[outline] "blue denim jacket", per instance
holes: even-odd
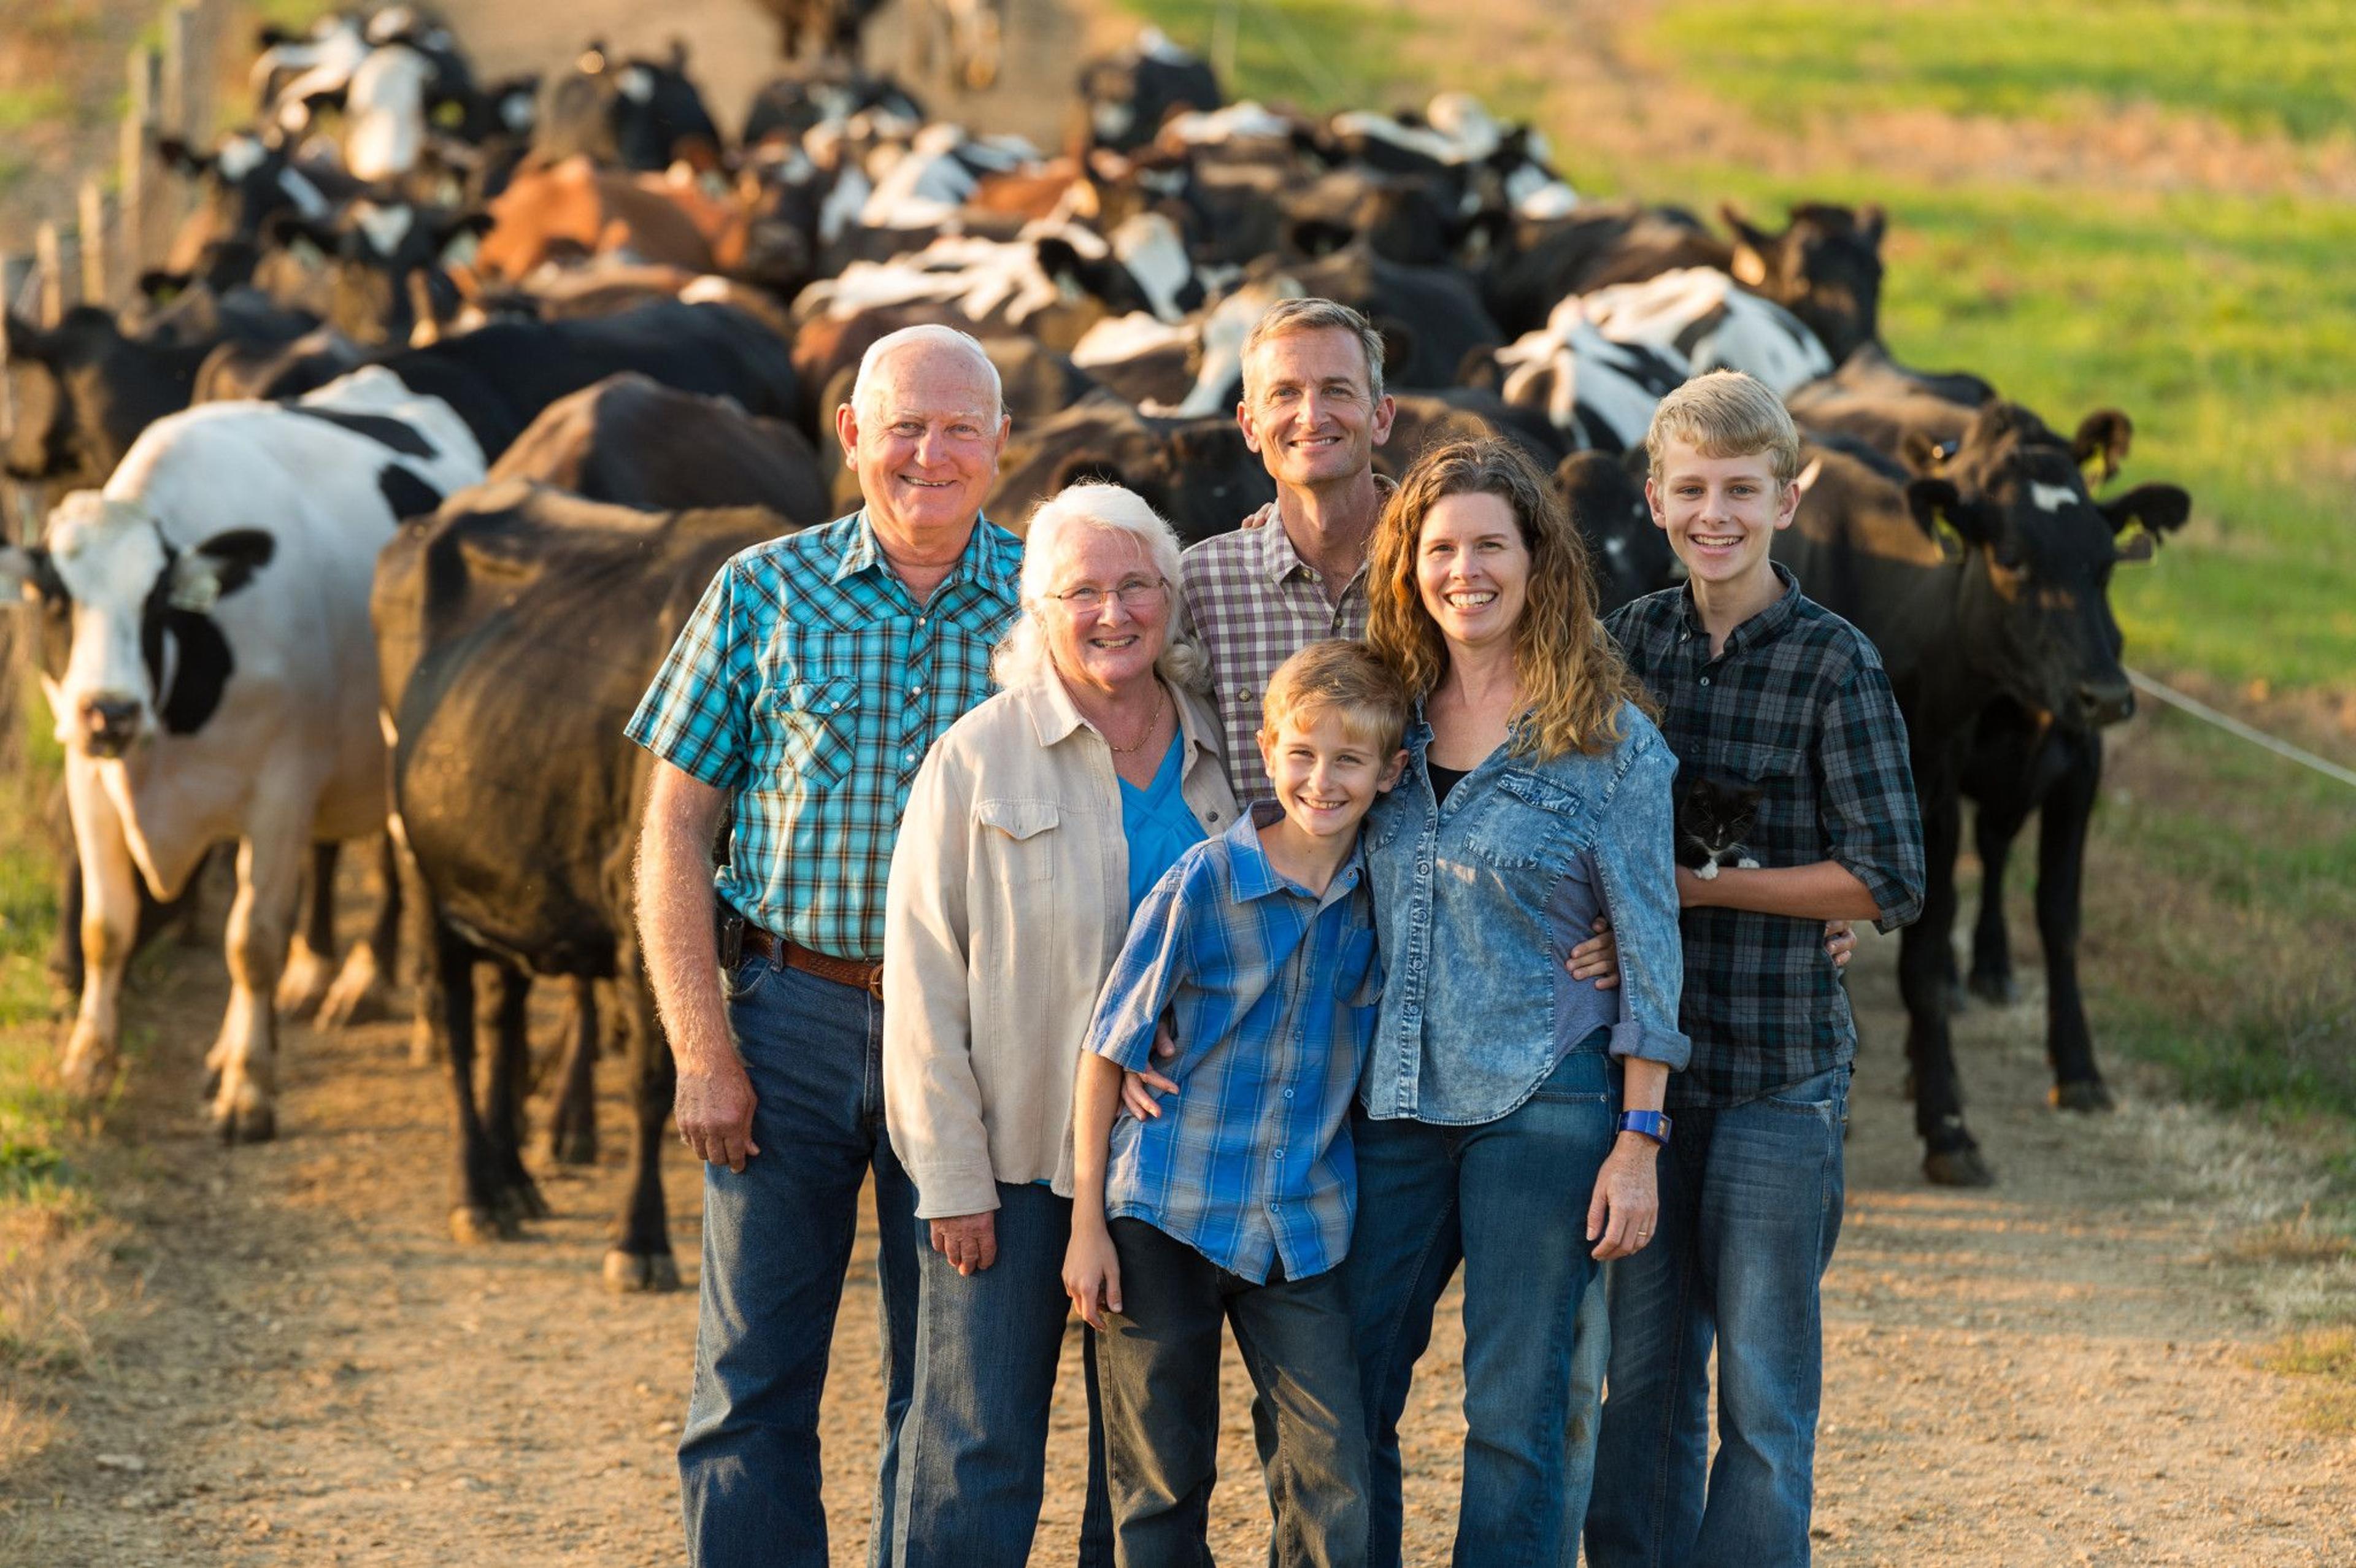
[[[1373,1049],[1360,1082],[1360,1102],[1370,1116],[1465,1126],[1494,1120],[1523,1104],[1584,1034],[1611,1022],[1609,1053],[1686,1065],[1691,1046],[1676,1027],[1684,964],[1673,856],[1673,758],[1655,726],[1631,705],[1621,709],[1622,738],[1610,752],[1539,761],[1500,749],[1461,781],[1444,806],[1437,802],[1426,764],[1431,733],[1419,707],[1407,740],[1411,762],[1397,788],[1378,801],[1367,818],[1365,839],[1377,931],[1387,977]],[[1583,939],[1597,894],[1615,928],[1622,979],[1616,1008],[1599,1008],[1563,965],[1571,947]]]

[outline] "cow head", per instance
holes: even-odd
[[[1730,202],[1719,212],[1737,238],[1730,270],[1737,280],[1788,308],[1815,334],[1837,364],[1859,346],[1878,336],[1878,308],[1883,273],[1879,247],[1887,226],[1883,208],[1869,203],[1854,209],[1837,205],[1812,203],[1793,206],[1789,226],[1773,235],[1753,225]]]
[[[273,225],[272,239],[294,252],[307,249],[326,273],[325,324],[358,343],[404,345],[431,333],[455,312],[459,300],[448,271],[471,258],[473,244],[493,223],[487,212],[453,213],[389,196],[356,199],[330,221],[315,223],[284,219]]]
[[[208,230],[214,238],[252,240],[275,213],[290,212],[307,221],[324,221],[332,211],[333,201],[312,174],[294,164],[283,139],[273,133],[240,131],[223,136],[209,155],[177,138],[166,136],[156,144],[156,153],[165,166],[199,184],[209,217]]]
[[[619,58],[599,41],[592,42],[576,59],[574,70],[552,81],[541,103],[538,130],[553,137],[541,151],[552,158],[581,151],[606,155],[628,170],[658,173],[682,160],[701,173],[719,167],[721,137],[700,94],[686,73],[687,52],[684,41],[674,39],[668,59]]]
[[[2119,662],[2124,642],[2106,596],[2111,575],[2118,561],[2147,559],[2158,538],[2182,526],[2190,512],[2188,494],[2173,485],[2147,485],[2099,504],[2090,495],[2082,464],[2123,457],[2131,429],[2124,414],[2106,410],[2087,418],[2074,441],[2064,441],[2027,409],[1998,401],[1981,410],[1952,450],[1919,432],[1908,438],[1903,456],[1916,475],[1907,496],[1917,520],[1936,539],[1952,530],[1965,552],[1961,628],[1967,658],[2016,701],[2064,723],[2089,729],[2123,720],[2134,711],[2133,690]]]
[[[141,429],[158,417],[187,405],[198,350],[154,349],[125,337],[107,311],[78,304],[54,327],[38,328],[11,315],[5,321],[5,398],[0,398],[0,425],[5,427],[6,473],[13,478],[70,484],[102,484]]]
[[[1620,454],[1593,451],[1576,452],[1561,459],[1553,480],[1586,544],[1597,593],[1599,613],[1606,613],[1634,599],[1675,583],[1682,570],[1669,546],[1665,532],[1654,524],[1643,490],[1650,462],[1644,447],[1637,445]]]
[[[0,581],[64,624],[63,657],[44,675],[59,740],[67,748],[95,758],[119,757],[157,729],[186,733],[200,726],[217,704],[230,668],[229,646],[209,613],[216,602],[245,586],[273,558],[273,537],[253,529],[229,530],[189,550],[171,547],[145,507],[85,490],[70,493],[51,514],[42,546],[0,549]]]

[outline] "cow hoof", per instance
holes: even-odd
[[[2018,1005],[2021,998],[2019,985],[2009,972],[2002,971],[1983,973],[1976,971],[1969,980],[1969,989],[1972,995],[1991,1005],[2008,1007]]]
[[[275,1136],[274,1112],[267,1104],[243,1106],[217,1107],[213,1115],[215,1129],[225,1145],[253,1144],[273,1141]]]
[[[338,1029],[384,1015],[385,1008],[380,974],[370,949],[364,944],[353,950],[318,1006],[315,1026],[323,1029]]]
[[[2115,1111],[2117,1104],[2104,1083],[2096,1080],[2056,1084],[2049,1093],[2049,1100],[2056,1109],[2087,1115]]]
[[[603,1278],[606,1290],[617,1294],[669,1292],[680,1288],[680,1279],[676,1261],[670,1253],[637,1254],[616,1249],[606,1252],[603,1264]]]
[[[506,1234],[517,1234],[521,1221],[545,1219],[553,1211],[529,1175],[518,1172],[510,1175],[498,1194],[495,1206],[507,1221]]]
[[[88,1049],[70,1049],[59,1068],[59,1081],[69,1098],[79,1101],[93,1101],[103,1097],[112,1086],[116,1072],[116,1061],[104,1053]]]
[[[520,1233],[513,1217],[487,1206],[460,1206],[451,1211],[449,1224],[452,1239],[463,1246],[486,1245],[498,1241],[513,1239]]]
[[[1995,1185],[1996,1175],[1975,1147],[1952,1150],[1933,1152],[1926,1155],[1923,1165],[1924,1175],[1932,1184],[1950,1187],[1984,1188]]]

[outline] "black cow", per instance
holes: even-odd
[[[202,193],[199,208],[183,225],[171,248],[167,270],[191,271],[206,245],[227,240],[256,241],[272,219],[284,213],[312,222],[324,222],[366,187],[336,165],[316,160],[297,160],[275,133],[240,131],[225,134],[208,154],[176,137],[164,137],[156,144],[157,155],[166,168],[195,181]]]
[[[1173,45],[1160,30],[1148,28],[1129,49],[1085,62],[1079,73],[1076,138],[1082,144],[1127,153],[1151,142],[1165,120],[1173,112],[1185,110],[1215,111],[1226,102],[1215,73],[1205,60]]]
[[[2190,505],[2181,489],[2153,485],[2098,506],[2090,499],[2069,446],[2025,408],[1998,401],[1970,415],[1952,451],[1917,451],[1929,474],[1917,474],[1851,441],[1813,447],[1798,520],[1774,547],[1811,596],[1857,624],[1879,647],[1908,725],[1912,763],[1922,807],[1929,878],[1922,918],[1901,935],[1900,981],[1910,1020],[1908,1048],[1927,1177],[1942,1184],[1981,1185],[1993,1179],[1965,1122],[1947,1019],[1961,782],[1980,717],[2000,698],[2093,729],[2131,702],[2107,597],[2108,576],[2123,554],[2119,535],[2135,524],[2154,532],[2181,525]],[[2091,1054],[2083,1063],[2056,1060],[2057,1075],[2092,1076]],[[2095,429],[2115,417],[2104,412],[2087,421]]]
[[[658,173],[682,160],[701,170],[718,167],[723,142],[686,69],[686,44],[676,39],[668,59],[615,59],[601,42],[594,42],[580,55],[573,70],[554,76],[542,89],[533,133],[533,161],[551,165],[584,154],[600,165]]]
[[[10,315],[4,325],[9,419],[5,468],[12,479],[51,482],[63,489],[103,485],[137,435],[155,421],[188,406],[197,371],[211,346],[207,343],[155,345],[127,337],[108,313],[95,306],[76,305],[53,327],[42,329]]]
[[[288,216],[274,219],[265,239],[288,256],[266,258],[262,274],[273,280],[283,298],[292,296],[349,340],[365,346],[402,345],[432,336],[455,314],[462,297],[448,270],[493,223],[487,213],[441,210],[397,197],[369,196],[350,202],[328,219],[316,221]],[[306,245],[318,254],[295,261],[293,252]]]
[[[1770,233],[1751,223],[1732,203],[1722,204],[1719,214],[1738,239],[1726,267],[1741,283],[1785,306],[1815,333],[1837,365],[1862,346],[1879,341],[1879,300],[1883,275],[1879,247],[1886,229],[1886,214],[1877,203],[1853,208],[1828,203],[1799,203],[1790,208],[1788,225],[1779,233]]]
[[[1552,481],[1589,547],[1601,614],[1680,581],[1684,571],[1668,544],[1665,532],[1654,523],[1643,489],[1650,460],[1641,445],[1618,454],[1592,450],[1570,453],[1557,465]]]
[[[731,306],[659,301],[613,315],[544,322],[499,321],[424,347],[395,353],[378,360],[413,389],[444,398],[468,425],[487,458],[496,460],[541,412],[558,399],[618,372],[634,370],[680,390],[730,398],[749,414],[791,420],[798,403],[795,374],[786,346],[755,318]],[[321,368],[290,367],[272,387],[275,396],[305,392]]]
[[[807,49],[824,59],[856,62],[860,56],[861,35],[867,21],[881,8],[882,0],[759,0],[760,5],[776,19],[780,31],[780,54],[788,59],[799,59]]]
[[[1273,484],[1230,415],[1173,420],[1148,416],[1109,393],[1098,392],[1038,424],[1017,427],[1002,460],[987,510],[993,517],[1019,529],[1037,502],[1082,479],[1121,484],[1136,491],[1171,522],[1184,544],[1233,530],[1245,517],[1276,497]]]
[[[726,400],[679,391],[633,371],[608,378],[552,404],[491,468],[487,479],[529,478],[594,501],[653,509],[761,506],[803,526],[833,517],[815,450],[798,430],[776,419],[750,417]]]
[[[617,1291],[677,1287],[660,1175],[661,1138],[675,1080],[635,934],[633,852],[651,760],[622,737],[624,724],[719,565],[736,551],[793,527],[756,508],[659,514],[600,505],[512,480],[460,495],[429,520],[409,522],[380,557],[371,605],[392,755],[392,795],[427,942],[420,1010],[447,1047],[458,1124],[452,1230],[464,1242],[513,1234],[519,1218],[546,1212],[519,1155],[527,992],[532,974],[605,983],[620,1015],[635,1125],[629,1181],[603,1272]],[[492,965],[499,986],[487,1106],[477,1099],[475,980],[477,965]]]
[[[1505,334],[1512,337],[1544,327],[1555,305],[1565,298],[1614,283],[1640,282],[1676,269],[1697,266],[1725,268],[1732,259],[1731,250],[1690,212],[1673,207],[1647,208],[1617,203],[1585,205],[1565,218],[1515,220],[1494,214],[1478,220],[1487,230],[1489,251],[1479,273],[1482,298]]]

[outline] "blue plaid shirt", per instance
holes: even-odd
[[[861,962],[881,960],[889,862],[910,785],[932,741],[991,692],[990,656],[1019,613],[1020,540],[980,519],[961,560],[926,603],[918,604],[884,559],[863,512],[754,546],[732,558],[713,579],[626,729],[627,737],[704,784],[734,792],[731,858],[717,878],[718,894],[761,926],[814,950]]]
[[[1372,1037],[1382,984],[1362,851],[1355,849],[1320,899],[1279,874],[1259,845],[1258,827],[1279,815],[1274,803],[1261,802],[1220,837],[1193,846],[1140,905],[1088,1030],[1087,1048],[1133,1071],[1147,1066],[1158,1019],[1172,1009],[1180,1055],[1160,1068],[1183,1089],[1151,1122],[1120,1114],[1109,1136],[1107,1216],[1141,1218],[1243,1279],[1264,1284],[1279,1259],[1288,1280],[1312,1277],[1339,1264],[1346,1253],[1355,1205],[1355,1171],[1347,1123],[1356,1081]]]

